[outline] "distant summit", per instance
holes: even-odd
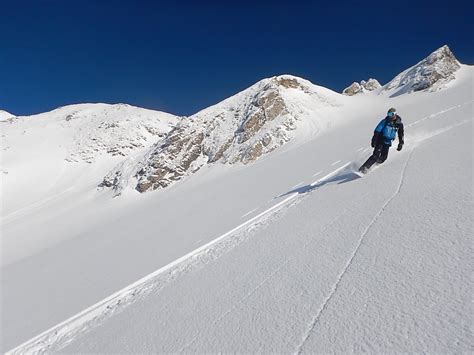
[[[437,91],[455,78],[455,72],[462,67],[448,47],[443,46],[415,65],[402,72],[384,86],[372,78],[353,83],[340,94],[295,76],[283,75],[263,79],[239,93],[188,117],[182,117],[123,104],[81,104],[66,106],[40,115],[16,117],[0,109],[0,122],[15,126],[11,129],[23,137],[28,132],[28,139],[37,138],[40,144],[54,144],[56,155],[70,164],[78,163],[97,164],[101,171],[98,185],[102,188],[112,188],[114,195],[120,195],[126,188],[142,192],[166,188],[207,166],[216,163],[231,165],[252,163],[293,140],[299,144],[334,125],[332,114],[354,99],[346,97],[371,92],[392,97],[415,91]]]
[[[389,92],[390,96],[392,97],[411,92],[424,90],[429,91],[436,91],[440,89],[455,78],[454,74],[461,66],[459,62],[446,44],[432,53],[426,58],[401,73],[384,86],[382,92]]]
[[[380,88],[381,86],[379,82],[375,79],[371,78],[367,80],[369,81],[362,80],[360,83],[354,82],[348,87],[343,90],[343,94],[348,96],[352,96],[356,94],[362,93],[375,90]]]

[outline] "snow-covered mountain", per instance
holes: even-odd
[[[304,79],[288,75],[284,75],[262,80],[245,90],[224,101],[182,120],[166,137],[155,144],[140,157],[135,157],[121,162],[106,175],[99,186],[112,188],[115,195],[121,194],[124,189],[130,188],[143,192],[167,187],[207,165],[217,162],[229,164],[241,163],[246,164],[250,163],[290,141],[302,136],[313,136],[335,122],[331,118],[338,109],[344,105],[344,97],[328,89],[315,85]],[[416,65],[403,72],[382,88],[376,79],[363,80],[359,83],[354,83],[343,91],[344,96],[349,96],[370,91],[381,92],[389,91],[394,95],[413,90],[418,91],[424,89],[435,90],[454,78],[453,71],[459,68],[459,64],[447,46],[443,46]]]
[[[406,93],[425,90],[430,91],[436,91],[444,87],[450,82],[455,79],[455,72],[461,68],[460,64],[446,44],[432,53],[426,58],[399,74],[382,88],[382,92],[386,92],[393,97]]]
[[[4,190],[5,211],[14,210],[42,199],[53,193],[58,194],[74,185],[77,178],[93,180],[95,187],[100,182],[101,176],[125,158],[139,153],[159,141],[176,125],[180,118],[170,114],[131,106],[124,104],[79,104],[62,107],[42,114],[28,116],[11,117],[0,122],[2,149],[1,169],[3,173],[3,184],[8,187]],[[31,171],[35,171],[35,180],[37,184],[32,183]]]
[[[376,79],[370,78],[367,81],[363,80],[360,83],[354,82],[348,87],[344,89],[342,93],[346,95],[351,96],[362,93],[373,91],[382,87]]]
[[[303,79],[285,75],[266,79],[218,104],[186,118],[126,106],[106,105],[71,106],[37,116],[13,118],[0,122],[2,149],[2,178],[0,285],[2,291],[0,351],[15,354],[55,352],[74,353],[348,353],[352,352],[467,353],[473,348],[471,327],[472,269],[472,182],[473,66],[460,64],[447,86],[394,96],[383,87],[371,93],[349,97],[312,84]],[[360,179],[353,171],[371,154],[370,140],[374,128],[389,107],[396,107],[405,123],[405,144],[401,152],[391,148],[387,161]],[[97,189],[97,185],[110,170],[109,186],[125,193],[115,200],[109,188]],[[411,80],[392,90],[413,90]],[[157,189],[147,194],[135,192],[142,182],[143,191]]]
[[[240,163],[247,164],[276,149],[297,136],[316,134],[332,123],[330,111],[342,106],[343,99],[340,95],[329,90],[315,85],[306,80],[288,75],[284,75],[262,80],[245,90],[217,104],[180,121],[176,127],[162,140],[149,149],[141,160],[132,167],[128,162],[123,162],[105,177],[102,186],[113,187],[117,194],[129,185],[141,192],[165,187],[198,170],[204,165],[218,162],[230,164]]]
[[[110,105],[106,104],[79,104],[59,108],[47,113],[23,118],[23,120],[48,121],[52,123],[45,122],[45,128],[50,129],[54,126],[71,133],[71,141],[67,149],[66,161],[73,162],[84,162],[91,163],[97,160],[100,156],[107,155],[124,157],[135,151],[149,146],[166,135],[179,120],[177,116],[161,112],[135,107],[125,104]],[[66,131],[62,132],[61,136],[67,135]]]

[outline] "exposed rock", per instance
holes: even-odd
[[[276,78],[277,83],[282,86],[286,88],[301,88],[301,85],[296,78],[278,77],[280,78]]]
[[[367,82],[363,80],[361,82],[362,87],[366,90],[368,91],[372,91],[381,88],[381,85],[376,79],[370,78]]]
[[[353,96],[354,95],[362,92],[362,87],[359,83],[355,82],[353,82],[350,86],[344,89],[342,93],[349,96]]]
[[[245,163],[247,163],[255,160],[262,155],[263,151],[263,146],[262,142],[259,141],[254,145],[250,147],[249,148],[247,154],[242,158],[242,162]]]
[[[289,108],[285,95],[296,95],[313,104],[317,102],[320,108],[340,105],[334,100],[318,90],[310,82],[294,77],[285,75],[262,80],[248,89],[218,104],[180,121],[175,128],[149,150],[138,163],[128,163],[134,167],[122,165],[111,171],[104,179],[102,186],[112,187],[118,194],[124,187],[134,183],[135,189],[141,192],[163,188],[198,170],[207,164],[218,162],[229,164],[241,163],[248,164],[279,147],[290,140],[292,131],[296,130],[299,117],[294,106],[301,111],[301,102]]]
[[[352,96],[356,94],[363,93],[368,91],[372,91],[380,88],[381,86],[379,82],[375,79],[371,78],[367,81],[363,80],[359,83],[355,82],[345,89],[344,89],[342,93],[349,96]]]

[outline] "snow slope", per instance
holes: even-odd
[[[146,151],[141,159],[122,162],[104,178],[103,186],[112,187],[117,196],[129,188],[144,192],[168,187],[185,177],[193,174],[206,165],[217,163],[232,164],[241,163],[248,164],[290,142],[296,144],[334,127],[341,123],[338,114],[339,108],[347,102],[347,98],[323,87],[317,86],[306,80],[289,75],[282,75],[262,80],[243,91],[221,102],[184,119],[163,139]]]
[[[472,176],[463,165],[473,156],[469,146],[473,121],[451,126],[433,136],[413,144],[385,169],[380,168],[364,179],[355,179],[344,171],[330,178],[312,191],[303,192],[293,202],[254,231],[248,229],[233,236],[229,246],[213,246],[186,267],[175,267],[151,285],[147,295],[137,295],[133,305],[120,311],[120,306],[112,306],[117,313],[96,328],[80,336],[62,351],[76,353],[126,352],[130,353],[175,352],[198,353],[237,352],[242,353],[283,353],[410,352],[443,353],[468,352],[472,347],[470,302],[473,284],[469,277],[472,267],[472,196],[469,192]],[[456,145],[463,153],[454,157],[443,147]],[[432,163],[435,153],[440,165]],[[425,179],[426,173],[434,177]]]
[[[446,89],[435,92],[418,92],[393,98],[369,93],[348,98],[333,114],[337,128],[300,141],[296,140],[248,165],[208,165],[172,187],[146,194],[125,194],[113,200],[109,191],[83,190],[84,197],[62,209],[64,201],[52,199],[46,205],[33,207],[19,218],[2,220],[2,351],[17,347],[14,352],[57,350],[68,352],[249,352],[414,351],[463,352],[473,347],[468,328],[471,321],[467,300],[473,289],[469,274],[472,269],[472,219],[472,169],[473,69],[463,65]],[[372,129],[389,106],[396,106],[406,125],[406,145],[402,152],[391,151],[387,162],[360,180],[349,170],[367,158]],[[39,238],[47,245],[34,245]]]
[[[43,207],[55,200],[67,199],[75,203],[86,194],[93,192],[104,174],[125,157],[132,157],[150,146],[167,133],[178,122],[178,117],[164,113],[135,107],[123,104],[112,105],[104,104],[80,104],[62,107],[47,113],[32,116],[16,117],[0,122],[2,149],[0,169],[2,173],[2,220],[8,222],[34,212],[37,207]]]

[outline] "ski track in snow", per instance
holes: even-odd
[[[258,209],[258,207],[254,209],[253,209],[250,211],[241,216],[241,218],[243,218],[249,215]]]
[[[236,302],[227,310],[213,320],[211,324],[211,329],[239,306],[243,304],[250,297],[254,294],[263,286],[270,281],[292,260],[294,256],[292,255],[287,258],[257,285],[253,288],[246,294]],[[335,218],[325,225],[321,232],[323,234],[330,227],[342,217],[350,208],[346,208],[338,215]],[[197,339],[201,333],[199,330],[190,341],[178,351],[182,353],[187,349],[192,346]],[[316,241],[315,239],[311,238],[299,249],[302,250],[306,249],[309,245]]]
[[[378,220],[392,200],[399,194],[404,183],[406,170],[414,149],[412,149],[404,165],[398,186],[396,190],[383,205],[374,217],[369,223],[361,235],[356,246],[346,264],[339,275],[330,292],[320,307],[308,326],[306,331],[303,335],[301,343],[298,346],[295,354],[301,354],[305,343],[309,338],[312,332],[315,328],[319,320],[326,309],[331,299],[337,291],[340,283],[348,269],[351,265],[359,250],[363,243],[366,236],[372,227]]]
[[[254,294],[265,284],[275,276],[282,268],[288,264],[291,259],[292,258],[288,258],[281,264],[262,281],[245,295],[231,306],[229,309],[224,312],[219,316],[213,320],[211,324],[211,328],[213,327],[228,315],[235,309],[240,305],[244,303],[246,299],[247,299]],[[186,349],[193,345],[198,338],[201,333],[202,332],[198,331],[191,340],[191,341],[179,350],[179,353],[183,353]]]
[[[461,104],[456,105],[448,108],[429,115],[415,121],[409,124],[405,125],[405,128],[414,126],[424,121],[434,118],[443,114],[451,111],[474,102],[474,100],[470,100]]]
[[[150,293],[159,291],[168,283],[174,280],[199,264],[205,264],[222,255],[225,251],[234,247],[255,228],[266,223],[267,219],[279,212],[286,205],[287,209],[297,202],[289,203],[301,194],[296,192],[252,218],[202,246],[181,257],[86,309],[7,352],[7,354],[40,353],[59,349],[74,340],[77,336],[101,323],[109,317]],[[305,344],[338,288],[341,281],[363,243],[366,236],[372,227],[383,213],[385,209],[401,190],[405,177],[405,172],[415,147],[410,152],[403,169],[398,187],[394,193],[385,203],[369,224],[361,235],[357,245],[328,295],[309,325],[307,330],[303,335],[302,340],[295,353],[300,354]],[[248,293],[238,302],[216,319],[213,324],[217,323],[269,281],[290,261],[291,257],[286,260],[252,290]],[[454,106],[422,118],[405,126],[410,127],[417,124],[473,102],[473,100]],[[332,177],[352,163],[350,161],[310,184],[314,187]],[[471,121],[470,119],[436,131],[424,138],[424,140]],[[181,351],[192,345],[199,336],[198,332],[191,342],[184,346]],[[245,217],[258,209],[256,208],[241,217]],[[341,160],[331,163],[331,166],[338,164]],[[319,171],[313,175],[313,178],[323,172]],[[328,226],[340,217],[338,215]]]
[[[302,194],[295,192],[283,200],[215,239],[168,264],[128,286],[118,291],[86,309],[7,352],[7,354],[42,353],[56,351],[70,343],[81,334],[100,324],[115,313],[120,311],[152,292],[157,292],[170,282],[187,273],[198,265],[207,264],[235,246],[257,227],[265,223],[285,206],[289,208],[300,199],[293,200]],[[351,164],[348,162],[312,183],[311,186],[316,187]]]
[[[342,271],[339,275],[330,292],[307,327],[307,331],[303,334],[301,343],[298,346],[294,354],[301,354],[303,350],[304,345],[317,325],[322,315],[327,308],[330,301],[338,289],[341,281],[357,255],[360,248],[362,246],[366,236],[372,227],[377,221],[391,202],[400,192],[403,186],[405,179],[405,173],[412,155],[417,146],[415,144],[409,153],[409,155],[404,165],[396,191],[390,196],[364,230],[360,237],[356,246]],[[452,129],[471,122],[474,118],[464,120],[452,125],[434,131],[419,141],[415,143],[419,143],[424,140],[429,139],[446,132]],[[414,124],[426,120],[427,117],[411,123]],[[443,113],[452,109],[452,108],[443,111]],[[435,115],[430,115],[429,118],[435,117]],[[454,108],[461,107],[461,105],[459,105]]]
[[[303,184],[305,182],[303,181],[300,182],[292,187],[290,188],[293,189]]]
[[[0,218],[0,224],[5,225],[11,222],[24,216],[28,212],[34,209],[37,209],[46,205],[62,197],[66,194],[74,190],[76,186],[72,186],[60,192],[41,200],[35,202],[23,207],[8,214]]]

